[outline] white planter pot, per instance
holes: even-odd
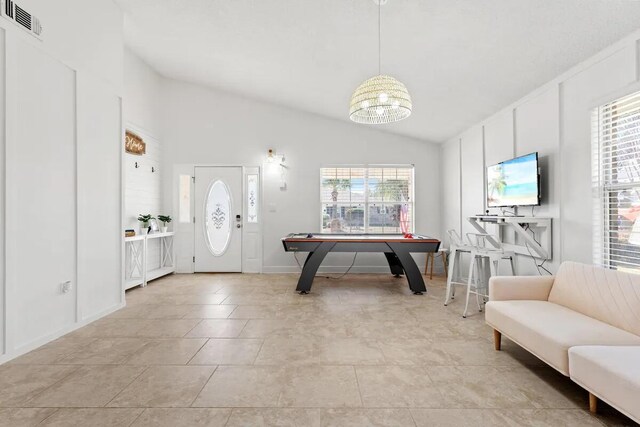
[[[162,227],[160,227],[161,232],[163,233],[167,233],[168,229],[168,227],[166,226]]]
[[[148,233],[148,225],[147,227],[143,226],[141,226],[140,230],[140,234],[143,235],[147,235]]]

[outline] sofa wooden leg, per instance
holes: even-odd
[[[594,394],[590,393],[589,394],[589,406],[590,412],[595,414],[597,411],[597,407],[598,399]]]
[[[501,349],[501,332],[498,332],[500,331],[494,329],[494,346],[496,351],[500,351]]]

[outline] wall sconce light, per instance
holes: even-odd
[[[276,151],[273,149],[269,149],[268,152],[266,160],[267,163],[278,163],[281,167],[286,168],[285,161],[285,156],[284,154],[278,155],[276,155]]]
[[[274,158],[275,153],[273,149],[269,149],[268,151],[267,160],[268,163],[273,163],[275,160],[275,156]]]
[[[274,149],[269,149],[267,154],[266,163],[280,166],[280,188],[283,192],[287,190],[286,175],[286,169],[289,169],[285,164],[285,158],[284,154],[277,156]]]

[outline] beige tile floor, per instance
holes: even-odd
[[[429,294],[412,296],[404,280],[385,275],[350,275],[337,280],[317,278],[310,295],[300,296],[294,290],[298,275],[199,274],[170,276],[126,293],[128,307],[0,367],[0,426],[491,426],[576,426],[631,425],[630,421],[608,406],[596,418],[588,413],[586,392],[506,339],[501,353],[493,350],[491,330],[484,324],[482,312],[461,319],[462,301],[458,299],[447,308],[442,303],[444,288],[442,278],[428,283]]]

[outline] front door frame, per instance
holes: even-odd
[[[194,260],[194,272],[202,273],[213,272],[224,272],[235,273],[243,271],[244,245],[244,233],[245,189],[244,168],[239,166],[195,166],[193,176],[195,176],[192,195],[195,207],[193,212]],[[209,194],[213,183],[221,179],[231,200],[228,215],[228,225],[227,243],[223,252],[217,256],[213,254],[211,246],[207,243],[206,230],[206,210]],[[236,215],[240,215],[241,221],[237,222]]]
[[[263,263],[263,228],[264,212],[262,208],[263,188],[263,172],[261,167],[256,165],[241,164],[204,163],[206,164],[174,164],[171,179],[171,198],[175,221],[176,273],[195,273],[195,265],[193,259],[195,255],[195,173],[196,167],[239,167],[242,171],[242,189],[241,193],[242,215],[241,241],[242,273],[262,273]],[[246,212],[247,178],[251,174],[258,174],[258,194],[260,199],[258,203],[258,223],[248,225]],[[179,178],[182,174],[191,176],[190,193],[190,215],[191,221],[187,223],[179,223],[180,214],[179,191]],[[253,250],[247,250],[249,245],[253,245]],[[254,258],[248,259],[247,256],[255,254]]]

